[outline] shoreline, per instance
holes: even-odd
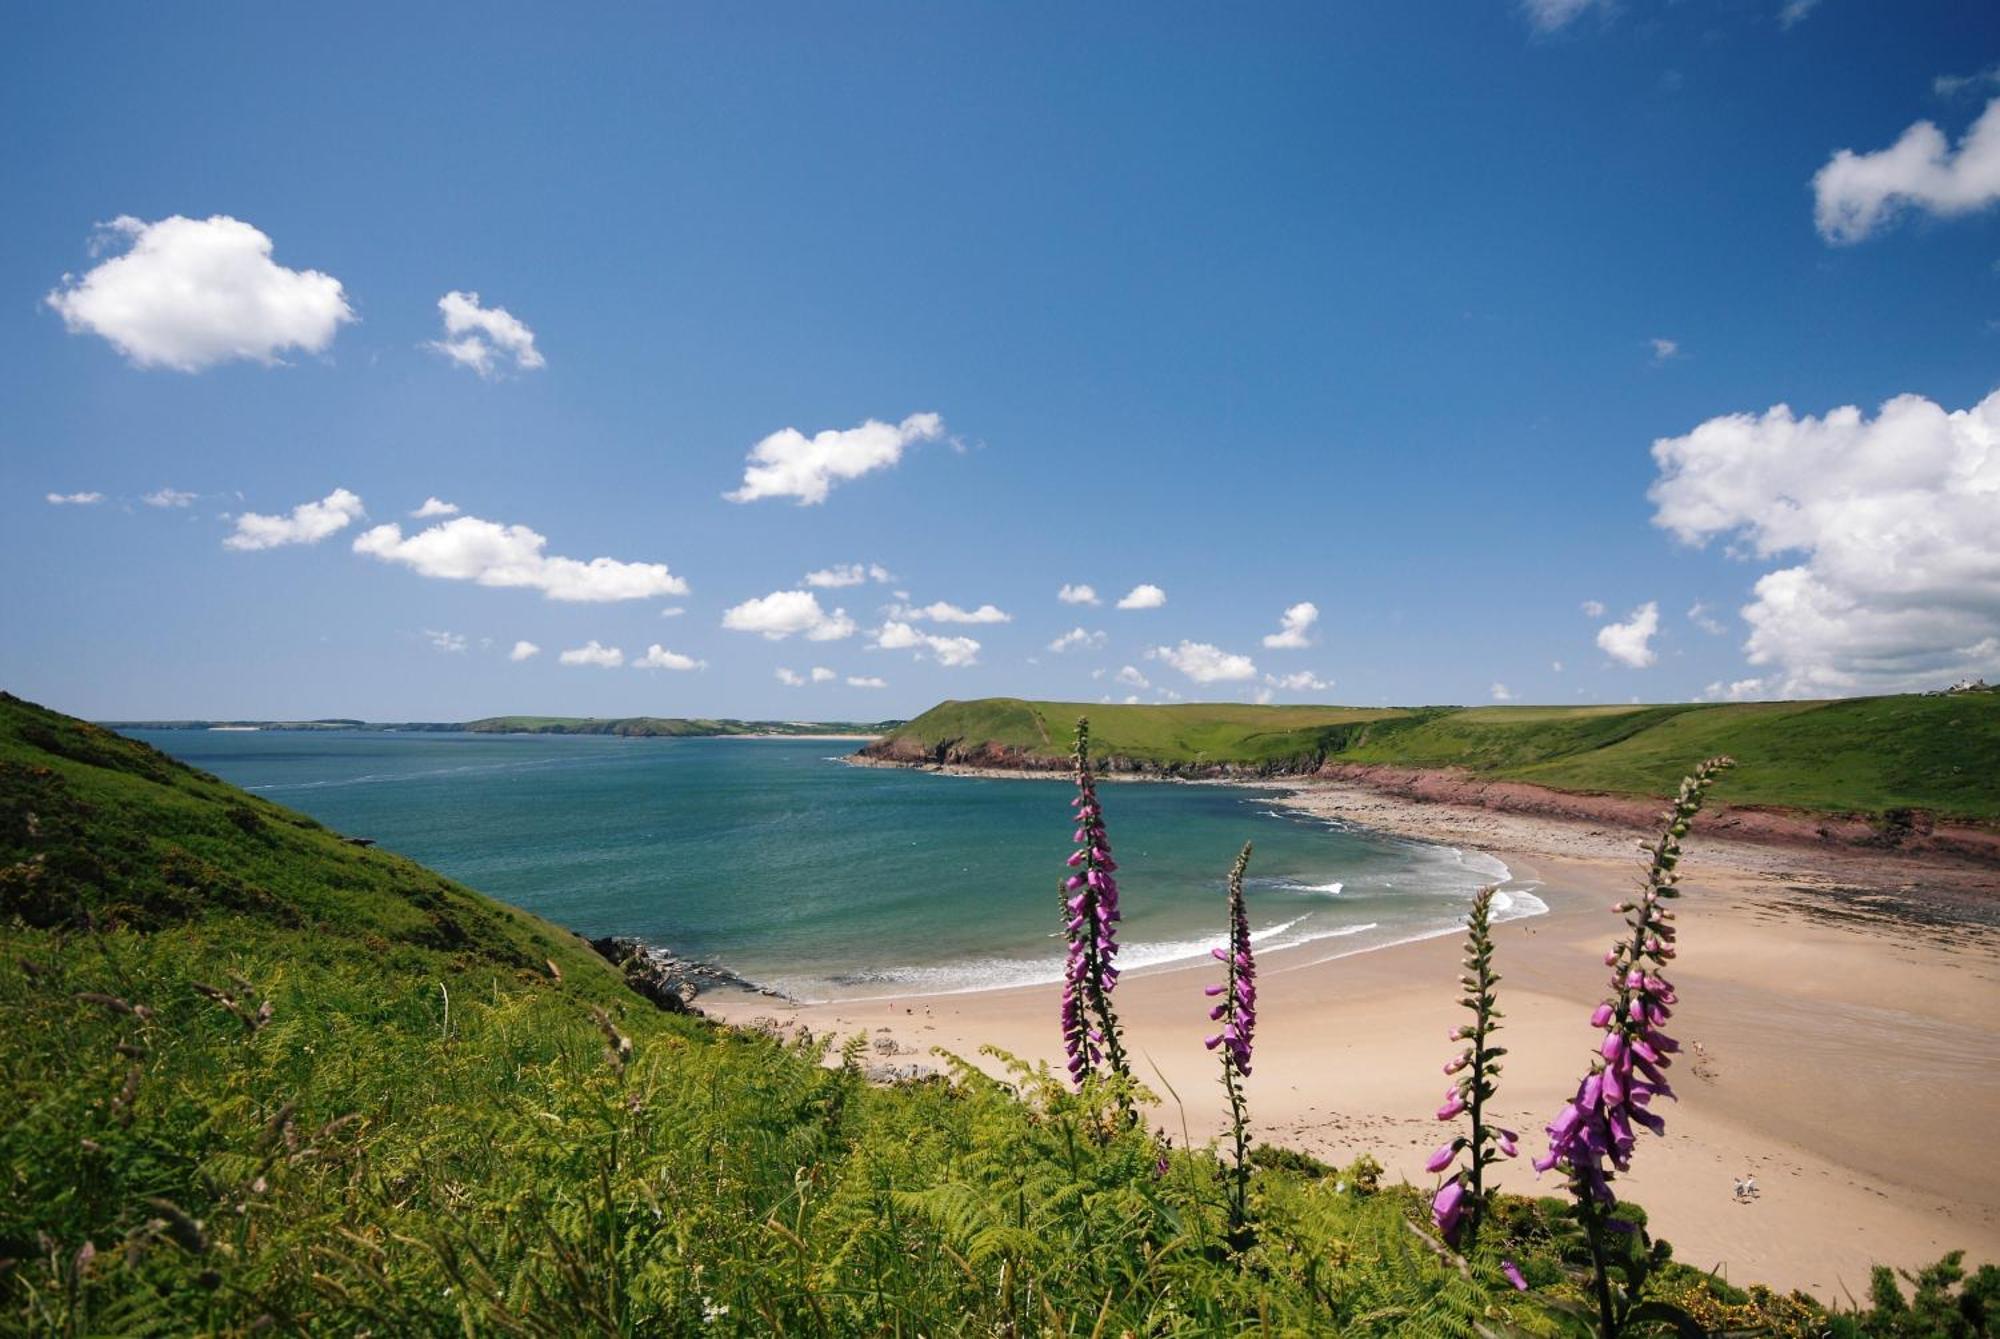
[[[1683,913],[1680,1103],[1667,1106],[1668,1135],[1645,1140],[1622,1187],[1691,1264],[1833,1301],[1864,1295],[1872,1263],[1915,1269],[1961,1247],[1973,1262],[2000,1260],[2000,1176],[1973,1130],[2000,1111],[2000,876],[1887,853],[1857,853],[1704,837],[1699,821],[1686,849]],[[1285,779],[1207,782],[1283,792],[1288,805],[1328,820],[1487,853],[1531,886],[1549,911],[1496,926],[1509,1063],[1495,1106],[1522,1136],[1523,1157],[1495,1168],[1497,1184],[1512,1193],[1557,1194],[1560,1186],[1525,1166],[1590,1056],[1589,1012],[1602,994],[1601,954],[1620,922],[1605,909],[1639,877],[1638,831],[1404,798],[1350,783]],[[1255,1138],[1344,1164],[1366,1151],[1382,1161],[1390,1178],[1431,1186],[1421,1164],[1444,1128],[1429,1117],[1443,1090],[1459,940],[1445,935],[1293,963],[1302,945],[1264,958],[1262,1035],[1249,1091]],[[716,1018],[789,1034],[868,1035],[874,1076],[899,1079],[942,1068],[940,1049],[995,1070],[987,1044],[1061,1070],[1055,987],[1038,985],[809,1004],[722,992],[699,1001]],[[1117,994],[1138,1077],[1163,1100],[1149,1115],[1178,1141],[1208,1142],[1223,1128],[1212,1057],[1201,1048],[1206,974],[1199,960],[1133,970]],[[1755,1175],[1760,1197],[1736,1200],[1733,1178]],[[991,770],[1010,779],[1060,780],[1053,776]]]

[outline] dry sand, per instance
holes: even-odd
[[[1689,1263],[1831,1300],[1864,1295],[1870,1265],[1920,1266],[1957,1247],[1976,1260],[2000,1260],[2000,1166],[1985,1145],[2000,1120],[2000,943],[1991,921],[2000,893],[1996,873],[1702,840],[1696,833],[1686,858],[1675,1033],[1683,1044],[1665,1138],[1643,1137],[1632,1173],[1617,1183]],[[1444,1094],[1459,944],[1441,938],[1327,960],[1310,945],[1263,959],[1257,1066],[1248,1086],[1257,1137],[1344,1164],[1365,1151],[1416,1185],[1435,1184],[1421,1166],[1443,1129],[1429,1116]],[[1523,1158],[1500,1169],[1499,1185],[1520,1193],[1558,1193],[1560,1184],[1525,1165],[1592,1054],[1587,1014],[1603,992],[1601,956],[1619,922],[1607,907],[1637,885],[1641,865],[1634,832],[1399,800],[1351,786],[1297,783],[1292,803],[1326,816],[1492,852],[1551,906],[1548,915],[1502,925],[1496,932],[1508,1055],[1495,1118],[1522,1131]],[[932,1047],[974,1058],[983,1044],[1060,1065],[1053,986],[802,1006],[725,993],[701,1003],[734,1023],[765,1015],[821,1035],[865,1032],[899,1064],[938,1065]],[[1139,1076],[1164,1098],[1152,1118],[1171,1135],[1206,1143],[1223,1128],[1214,1056],[1203,1050],[1205,969],[1198,966],[1131,973],[1116,994]],[[1754,1175],[1759,1195],[1739,1200],[1733,1182]]]

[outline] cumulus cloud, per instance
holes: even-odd
[[[1282,614],[1280,631],[1265,635],[1262,640],[1263,646],[1270,649],[1297,649],[1309,646],[1312,641],[1311,630],[1319,618],[1319,611],[1314,603],[1301,602],[1287,608]]]
[[[558,657],[562,665],[577,665],[609,669],[621,666],[625,662],[621,648],[602,646],[596,639],[591,639],[584,646],[563,651]]]
[[[639,669],[657,669],[677,671],[691,671],[706,668],[706,662],[665,648],[656,643],[649,646],[644,656],[636,659],[632,662],[633,667]]]
[[[1933,79],[1933,91],[1939,98],[1954,98],[1970,90],[1981,90],[2000,85],[2000,63],[1996,63],[1967,76],[1940,75]]]
[[[1831,243],[1859,242],[1903,211],[1915,208],[1945,217],[1978,211],[2000,199],[2000,98],[1995,98],[1954,150],[1939,127],[1927,120],[1912,124],[1890,148],[1862,154],[1840,149],[1813,177],[1818,230]]]
[[[424,519],[442,516],[454,516],[461,510],[457,505],[440,499],[434,496],[428,496],[420,506],[408,514],[413,518]]]
[[[1122,610],[1148,610],[1162,607],[1167,603],[1165,591],[1156,585],[1143,583],[1136,586],[1117,602],[1116,607]]]
[[[1708,606],[1704,602],[1696,600],[1687,611],[1687,618],[1696,627],[1704,633],[1714,636],[1723,635],[1727,630],[1724,624],[1714,617]]]
[[[870,689],[883,689],[887,687],[886,680],[876,676],[848,676],[845,681],[851,687]]]
[[[1126,665],[1119,670],[1115,677],[1118,683],[1131,687],[1142,689],[1151,687],[1150,683],[1141,671],[1136,666]]]
[[[790,426],[761,439],[750,451],[741,488],[724,495],[730,501],[745,503],[772,497],[794,497],[801,506],[823,503],[834,484],[896,465],[909,445],[941,438],[945,430],[940,414],[915,413],[894,425],[871,419],[850,430],[824,430],[809,438]]]
[[[1495,681],[1490,688],[1490,697],[1497,702],[1505,702],[1513,700],[1514,694],[1505,684]]]
[[[1334,687],[1333,681],[1321,679],[1311,671],[1299,671],[1280,676],[1265,674],[1264,681],[1271,688],[1289,691],[1329,691]]]
[[[201,220],[174,216],[151,223],[124,215],[100,227],[100,241],[126,248],[78,277],[69,275],[44,299],[72,332],[91,332],[107,340],[135,365],[194,372],[237,358],[271,365],[290,348],[316,354],[330,346],[340,325],[355,319],[338,280],[321,272],[292,270],[272,262],[272,239],[248,223],[220,215]]]
[[[1055,653],[1061,653],[1073,650],[1091,650],[1103,648],[1108,639],[1102,631],[1087,630],[1078,626],[1060,635],[1049,643],[1047,649]]]
[[[190,491],[179,490],[168,487],[163,487],[154,491],[142,495],[141,499],[144,504],[152,507],[166,509],[185,508],[191,505],[197,498],[197,494]]]
[[[906,620],[969,624],[990,624],[1011,622],[1011,616],[988,602],[971,611],[943,601],[920,607],[896,606],[890,610],[891,616]]]
[[[542,648],[531,641],[523,639],[516,641],[509,654],[510,661],[521,662],[530,659],[539,654]]]
[[[1660,474],[1650,491],[1655,523],[1691,545],[1719,537],[1760,560],[1792,555],[1794,563],[1762,575],[1741,614],[1752,630],[1744,648],[1751,664],[1776,668],[1769,689],[1790,697],[1917,689],[2000,668],[2000,391],[1967,410],[1948,411],[1927,398],[1909,394],[1890,400],[1871,418],[1854,406],[1800,418],[1782,404],[1762,414],[1709,419],[1685,436],[1658,440],[1652,450]]]
[[[981,644],[972,638],[961,636],[948,637],[924,633],[905,621],[889,620],[877,633],[874,648],[887,650],[912,649],[919,658],[928,655],[945,667],[964,667],[976,664]]]
[[[841,608],[829,613],[821,607],[816,596],[806,590],[786,590],[747,600],[725,611],[722,624],[725,629],[758,634],[770,640],[781,640],[796,634],[812,641],[827,641],[844,639],[856,632],[856,625]]]
[[[1101,603],[1100,599],[1092,586],[1085,584],[1064,584],[1059,590],[1057,599],[1066,604],[1095,606]]]
[[[1258,673],[1250,657],[1226,652],[1211,644],[1184,640],[1174,647],[1159,646],[1146,651],[1147,658],[1160,660],[1196,682],[1203,684],[1254,679]]]
[[[1710,682],[1703,694],[1704,699],[1714,701],[1752,701],[1764,699],[1770,691],[1766,682],[1762,677],[1752,677],[1725,683],[1721,681]]]
[[[351,524],[364,514],[361,498],[344,488],[337,488],[324,499],[296,505],[287,516],[246,513],[236,515],[234,532],[223,540],[225,547],[241,551],[262,550],[285,545],[317,543]]]
[[[660,609],[660,616],[664,618],[673,618],[683,616],[686,612],[686,608],[679,606],[671,606]]]
[[[619,561],[608,557],[580,560],[546,553],[547,538],[523,525],[510,525],[463,515],[406,536],[394,522],[374,527],[355,538],[354,551],[406,567],[430,578],[471,581],[487,587],[535,589],[551,600],[570,602],[606,602],[687,594],[689,585],[663,564]]]
[[[467,649],[467,640],[464,635],[449,631],[425,629],[424,635],[434,649],[441,652],[462,653]]]
[[[1606,611],[1606,606],[1600,601],[1593,599],[1582,601],[1580,607],[1584,615],[1589,618],[1595,618],[1602,617]]]
[[[807,573],[803,580],[808,587],[823,588],[843,588],[862,584],[868,581],[886,585],[894,580],[893,574],[879,564],[852,563],[839,565]]]
[[[774,672],[774,676],[782,684],[789,687],[799,687],[804,685],[806,681],[804,677],[792,669],[785,667],[778,667]]]
[[[45,496],[47,503],[54,505],[94,505],[103,501],[105,496],[102,492],[92,491],[80,491],[69,493],[48,492]]]
[[[453,291],[440,298],[437,304],[444,323],[445,337],[426,346],[457,364],[488,378],[497,375],[506,361],[521,372],[544,368],[545,360],[536,348],[534,332],[504,308],[482,306],[478,292]]]
[[[1652,665],[1658,658],[1649,641],[1657,633],[1659,621],[1657,602],[1650,601],[1632,611],[1625,621],[1610,623],[1599,629],[1596,638],[1596,645],[1615,660],[1632,668],[1642,668]]]

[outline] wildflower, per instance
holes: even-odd
[[[1495,1160],[1516,1155],[1518,1137],[1511,1131],[1486,1124],[1483,1108],[1494,1096],[1503,1048],[1490,1045],[1491,1034],[1499,1029],[1495,990],[1500,977],[1492,970],[1491,905],[1496,888],[1489,886],[1476,893],[1469,913],[1461,1004],[1472,1012],[1474,1022],[1452,1029],[1451,1040],[1464,1043],[1462,1050],[1442,1067],[1445,1074],[1454,1078],[1435,1117],[1446,1122],[1470,1112],[1470,1130],[1440,1146],[1426,1163],[1426,1170],[1435,1174],[1451,1168],[1463,1151],[1467,1164],[1452,1173],[1433,1199],[1433,1220],[1444,1239],[1456,1247],[1463,1231],[1468,1249],[1487,1204],[1483,1170]]]
[[[1078,719],[1073,760],[1076,780],[1074,850],[1066,863],[1076,871],[1063,881],[1063,914],[1068,947],[1060,1014],[1068,1072],[1078,1086],[1102,1065],[1118,1076],[1130,1076],[1110,995],[1118,981],[1116,925],[1119,919],[1118,892],[1110,846],[1090,766],[1088,720]]]
[[[1502,1260],[1501,1265],[1502,1272],[1509,1282],[1517,1291],[1527,1291],[1528,1285],[1517,1265],[1511,1260]]]
[[[1242,883],[1253,848],[1247,842],[1237,857],[1228,879],[1228,944],[1211,952],[1226,967],[1223,983],[1204,989],[1206,997],[1221,999],[1210,1008],[1209,1020],[1222,1022],[1222,1031],[1205,1040],[1207,1050],[1220,1050],[1222,1082],[1229,1101],[1234,1165],[1229,1198],[1230,1244],[1239,1251],[1248,1244],[1248,1212],[1247,1191],[1250,1169],[1248,1154],[1247,1111],[1239,1079],[1249,1076],[1256,1020],[1255,966]]]
[[[1565,1172],[1590,1246],[1601,1331],[1607,1337],[1617,1332],[1619,1308],[1614,1302],[1603,1241],[1604,1230],[1630,1230],[1632,1226],[1604,1216],[1617,1199],[1609,1186],[1615,1172],[1628,1170],[1637,1139],[1634,1126],[1663,1134],[1666,1122],[1648,1108],[1656,1097],[1676,1097],[1664,1074],[1679,1044],[1663,1030],[1679,998],[1663,973],[1675,953],[1676,926],[1666,903],[1678,896],[1680,845],[1716,777],[1734,761],[1720,756],[1703,763],[1682,782],[1660,838],[1652,847],[1645,886],[1637,898],[1616,905],[1630,931],[1605,954],[1611,994],[1590,1014],[1591,1027],[1604,1031],[1594,1057],[1572,1098],[1547,1127],[1550,1147],[1533,1165],[1539,1173],[1558,1167]],[[1623,1300],[1627,1313],[1637,1300],[1636,1294]]]

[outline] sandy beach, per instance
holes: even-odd
[[[2000,1172],[1981,1133],[2000,1120],[2000,871],[1701,839],[1698,827],[1685,864],[1677,1034],[1683,1045],[1665,1138],[1644,1137],[1632,1173],[1618,1183],[1687,1262],[1833,1301],[1863,1295],[1872,1263],[1916,1267],[1960,1247],[1974,1260],[2000,1260]],[[1256,1136],[1342,1164],[1367,1151],[1414,1185],[1434,1183],[1421,1166],[1443,1129],[1430,1116],[1443,1095],[1454,1007],[1458,940],[1436,939],[1330,959],[1313,944],[1263,959],[1257,1068],[1248,1085]],[[1294,783],[1290,803],[1329,818],[1490,852],[1550,906],[1549,914],[1499,926],[1496,936],[1509,1057],[1497,1104],[1501,1120],[1522,1132],[1523,1158],[1498,1170],[1503,1189],[1556,1194],[1560,1185],[1525,1165],[1590,1059],[1589,1011],[1603,992],[1601,956],[1620,923],[1607,908],[1639,882],[1638,832],[1398,799],[1346,784]],[[728,992],[702,997],[701,1006],[729,1021],[871,1036],[878,1064],[937,1066],[934,1048],[974,1058],[983,1044],[1060,1066],[1054,986],[802,1005]],[[1207,971],[1198,965],[1128,974],[1115,997],[1141,1077],[1163,1098],[1151,1118],[1178,1141],[1207,1142],[1223,1128],[1214,1057],[1202,1049]],[[1732,1185],[1753,1175],[1759,1194],[1740,1200]]]

